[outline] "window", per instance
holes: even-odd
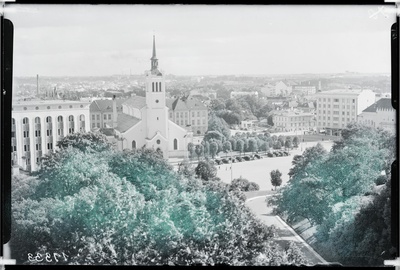
[[[47,149],[50,150],[53,148],[52,143],[48,143],[47,145]]]
[[[47,130],[47,136],[52,136],[52,130]]]
[[[178,144],[177,139],[174,139],[174,150],[178,150]]]
[[[352,99],[352,103],[355,103],[355,99]]]
[[[338,109],[339,109],[339,105],[333,105],[333,108]]]
[[[330,102],[330,98],[328,98],[328,102]]]
[[[59,123],[63,121],[62,116],[58,116],[57,120],[58,120]]]
[[[97,123],[97,127],[100,128],[100,123]]]
[[[40,124],[40,119],[41,118],[37,117],[35,119],[35,124]]]
[[[152,92],[154,92],[154,82],[152,82]]]
[[[41,131],[40,130],[36,130],[35,133],[35,137],[40,137],[41,135]]]
[[[200,121],[201,120],[197,119],[197,125],[200,125]]]
[[[347,118],[348,123],[350,120],[350,118]]]
[[[328,115],[327,120],[330,120],[330,117]]]
[[[192,120],[192,125],[195,125],[195,120]]]
[[[108,120],[111,120],[111,114],[108,115]]]
[[[74,128],[69,128],[69,134],[72,134],[74,132]],[[98,122],[98,124],[100,128],[100,124]]]
[[[176,113],[176,118],[179,118],[179,113]]]
[[[98,114],[96,118],[97,118],[98,122],[100,119],[100,115]]]
[[[30,137],[29,136],[29,131],[24,131],[24,138]]]
[[[94,123],[92,123],[92,128],[95,128],[96,126],[96,124]]]
[[[203,117],[203,122],[202,120],[204,126],[206,123],[205,119]]]
[[[323,104],[323,108],[326,108],[326,106],[327,105]]]
[[[347,115],[349,115],[349,112],[347,112]]]
[[[102,115],[104,116],[103,119],[106,120],[107,120],[107,115],[106,114]]]
[[[330,104],[328,104],[328,108],[330,108]]]
[[[61,135],[61,129],[58,129],[58,135]]]
[[[74,118],[71,114],[69,117],[69,121],[72,122],[74,121]]]
[[[41,150],[41,144],[36,144],[36,150]]]
[[[342,111],[342,115],[345,115],[345,113],[346,112]]]
[[[161,93],[161,82],[159,82],[159,90]]]
[[[339,99],[335,99],[332,101],[336,102],[339,102]]]
[[[200,112],[198,110],[197,115],[197,117],[200,117]]]
[[[95,119],[95,115],[93,113],[92,118],[93,122]]]
[[[192,117],[196,116],[195,115],[195,112],[192,112]]]
[[[136,142],[134,139],[132,142],[132,149],[136,149]]]
[[[157,140],[156,143],[159,144],[162,142],[159,140]]]
[[[51,121],[51,117],[49,115],[46,119],[47,124],[48,123],[49,123],[53,122]]]
[[[333,117],[333,121],[339,121],[339,117]]]

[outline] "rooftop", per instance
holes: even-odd
[[[56,104],[54,105],[63,104],[83,104],[87,105],[91,103],[87,101],[80,101],[62,100],[42,100],[36,99],[38,100],[20,101],[13,101],[12,104],[13,106],[18,105],[41,105],[39,104],[47,105]]]
[[[90,111],[93,112],[112,112],[113,110],[112,105],[113,107],[113,100],[109,100],[108,99],[104,100],[95,100],[91,103],[90,107]],[[124,101],[126,101],[126,99],[116,99],[117,106],[117,110],[121,110],[121,106]]]
[[[376,102],[368,107],[364,110],[362,111],[365,112],[376,112],[378,108],[379,109],[393,109],[390,98],[381,98]]]
[[[122,105],[126,105],[134,108],[141,109],[146,106],[146,98],[141,96],[135,96],[128,99],[124,102],[123,101]]]
[[[122,113],[118,115],[117,122],[117,126],[115,129],[122,133],[126,131],[130,128],[135,125],[142,120],[126,114]]]
[[[179,97],[175,99],[171,99],[167,100],[166,104],[170,110],[194,110],[192,109],[199,110],[207,110],[207,108],[200,100],[193,97],[189,95],[190,96],[183,97]]]
[[[334,95],[339,94],[337,95],[350,94],[357,94],[357,95],[364,91],[371,91],[372,93],[372,90],[366,89],[333,89],[335,90],[330,90],[319,92],[318,95]]]

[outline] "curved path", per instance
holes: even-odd
[[[272,194],[258,196],[246,199],[246,204],[257,216],[262,222],[268,226],[274,226],[276,229],[276,238],[275,242],[283,248],[288,245],[290,241],[295,242],[306,257],[311,265],[322,264],[327,264],[327,262],[310,246],[287,224],[278,216],[272,215],[272,209],[266,205],[266,198]]]

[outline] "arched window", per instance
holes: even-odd
[[[24,118],[23,119],[23,124],[28,124],[29,122],[28,118],[26,117]]]
[[[152,82],[152,92],[154,92],[154,82]]]
[[[15,120],[16,119],[12,118],[12,125],[15,125]]]
[[[58,116],[57,120],[59,123],[63,122],[63,117],[62,116]]]
[[[176,138],[174,140],[174,150],[178,150],[178,142]]]
[[[51,122],[51,118],[49,115],[47,118],[46,116],[46,121],[47,123],[51,123],[52,121]]]
[[[134,139],[132,142],[132,149],[136,149],[136,142]]]
[[[80,121],[85,121],[85,116],[83,114],[79,116]]]
[[[74,121],[74,119],[73,115],[70,115],[69,117],[69,121],[72,122]]]
[[[35,124],[40,124],[40,119],[41,118],[37,117],[35,119]]]
[[[159,90],[161,93],[161,82],[159,82]]]

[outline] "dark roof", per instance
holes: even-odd
[[[362,111],[365,112],[376,112],[378,108],[379,109],[393,109],[390,98],[383,98],[379,100]]]
[[[122,113],[118,115],[117,122],[117,126],[115,129],[122,133],[126,131],[130,128],[135,125],[142,120],[127,114]]]
[[[166,102],[170,110],[199,110],[204,109],[202,110],[207,110],[207,108],[199,99],[192,97],[194,96],[189,95],[184,97],[179,97],[174,100],[170,100]]]
[[[106,99],[104,100],[94,100],[90,105],[90,112],[112,112],[113,100],[110,100]],[[122,103],[126,101],[126,99],[116,99],[117,105],[117,111],[121,111],[122,109]]]
[[[146,106],[146,98],[141,96],[135,96],[126,100],[123,104],[124,105],[125,105],[139,109],[140,109]]]
[[[101,127],[100,132],[107,136],[113,136],[114,134],[114,129],[112,128],[102,128]]]

